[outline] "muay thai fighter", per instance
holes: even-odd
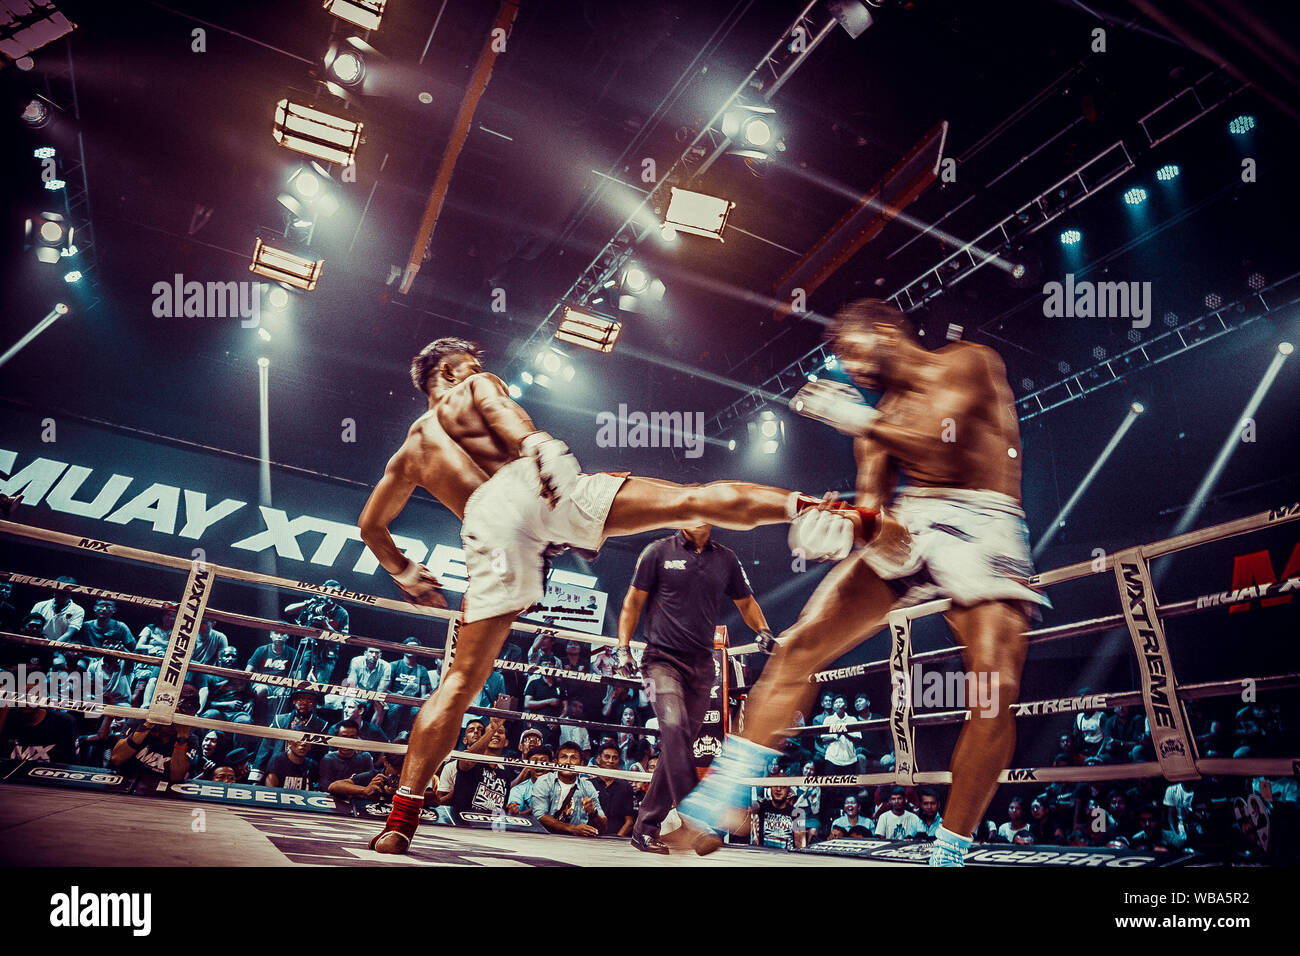
[[[434,770],[453,747],[466,708],[481,690],[516,616],[544,596],[544,555],[555,545],[597,550],[606,537],[706,523],[735,530],[792,521],[801,529],[816,517],[813,547],[841,547],[863,528],[864,519],[855,508],[826,513],[827,503],[789,491],[738,481],[686,486],[656,479],[605,473],[585,475],[564,443],[537,429],[497,376],[483,372],[476,343],[447,337],[431,343],[412,361],[411,379],[428,401],[428,410],[413,423],[401,448],[393,455],[358,520],[362,538],[411,603],[446,608],[437,579],[423,566],[406,558],[387,530],[418,484],[463,520],[462,535],[468,578],[455,657],[437,692],[422,707],[414,721],[399,790],[383,831],[370,843],[378,852],[405,853],[417,824],[424,794]],[[866,514],[867,535],[874,516]]]
[[[782,635],[746,705],[745,737],[729,736],[711,774],[679,805],[679,813],[700,828],[726,830],[747,802],[750,787],[739,780],[761,776],[795,710],[807,712],[816,688],[807,678],[880,629],[889,610],[948,596],[953,603],[945,618],[962,648],[966,669],[996,682],[996,707],[972,711],[951,756],[952,788],[930,861],[935,866],[962,865],[971,837],[996,789],[998,775],[1013,757],[1015,732],[1013,712],[1028,641],[1022,634],[1035,607],[1049,602],[1026,583],[1032,574],[1026,525],[1020,505],[1021,447],[1013,398],[1000,357],[987,347],[959,341],[932,352],[921,347],[910,319],[891,305],[880,300],[857,300],[836,314],[828,333],[836,353],[853,382],[883,395],[872,409],[856,390],[838,382],[808,384],[790,404],[797,413],[823,421],[854,439],[858,472],[855,501],[870,509],[889,505],[889,515],[909,533],[900,539],[889,522],[875,540],[835,566],[812,595],[796,623]],[[719,840],[696,839],[697,849],[707,853],[721,845]],[[817,510],[805,525],[830,517]],[[897,488],[901,470],[909,483]]]

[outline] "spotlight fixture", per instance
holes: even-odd
[[[1142,414],[1145,410],[1144,405],[1139,402],[1133,402],[1130,407],[1131,411],[1135,414]]]
[[[1105,348],[1101,346],[1095,346],[1092,350],[1092,357],[1096,360],[1101,361],[1105,359],[1107,352]]]
[[[652,276],[644,266],[635,260],[630,260],[624,268],[619,280],[619,292],[617,303],[619,310],[630,312],[640,312],[662,300],[667,289],[662,281]]]
[[[855,39],[873,24],[873,19],[869,10],[862,0],[830,0],[827,4],[827,12],[844,28],[851,38]]]
[[[1079,230],[1073,229],[1067,229],[1060,234],[1060,241],[1062,245],[1069,246],[1078,244],[1081,240],[1081,234]]]
[[[1281,342],[1277,348],[1279,353],[1284,356],[1288,356],[1292,354],[1294,350],[1292,343],[1288,342]]]
[[[1023,278],[1026,273],[1026,268],[1024,264],[1020,263],[1014,265],[1011,272],[1012,278],[1018,280]]]
[[[526,371],[521,372],[521,379],[525,384],[530,385],[534,383],[534,379],[530,371],[524,370]]]
[[[731,211],[735,206],[734,202],[700,193],[672,187],[670,201],[664,219],[664,227],[722,241],[722,234]]]
[[[1249,288],[1253,291],[1259,291],[1265,284],[1265,279],[1261,273],[1255,272],[1248,276],[1247,283]]]
[[[276,106],[273,136],[280,145],[328,163],[338,163],[346,166],[353,162],[360,140],[362,124],[341,118],[305,105],[281,99]]]
[[[48,125],[52,117],[52,106],[42,97],[35,95],[25,106],[21,114],[22,121],[29,127],[35,129],[43,128]]]
[[[1146,190],[1140,187],[1132,187],[1123,194],[1123,199],[1126,205],[1135,206],[1142,204],[1147,198],[1147,194]]]
[[[537,354],[534,365],[542,371],[533,377],[535,383],[541,387],[550,388],[555,377],[559,377],[567,381],[572,381],[576,372],[565,355],[554,347],[548,347]]]
[[[55,148],[48,147],[40,147],[34,150],[33,154],[34,158],[42,160],[53,158],[56,154]]]
[[[1167,327],[1172,328],[1178,324],[1178,318],[1177,314],[1171,311],[1172,312],[1166,312],[1163,318],[1163,324]]]
[[[1204,304],[1207,309],[1216,310],[1222,306],[1223,302],[1222,298],[1218,293],[1211,292],[1205,296]]]
[[[621,331],[621,324],[609,318],[591,313],[580,311],[565,305],[561,322],[555,337],[561,341],[605,353],[612,351]]]
[[[63,216],[52,212],[42,212],[35,217],[27,219],[25,233],[28,248],[32,248],[38,261],[49,263],[57,263],[61,259],[75,254],[73,239],[74,230]]]
[[[264,341],[271,341],[272,335],[264,326],[258,327],[258,336]]]
[[[725,112],[722,121],[722,133],[734,144],[726,151],[731,155],[761,160],[770,158],[773,148],[780,149],[784,147],[777,139],[771,119],[777,110],[766,106],[736,105]]]
[[[44,181],[44,189],[51,191],[56,191],[64,189],[67,183],[64,180],[55,178]]]
[[[753,420],[748,423],[748,430],[752,441],[756,442],[764,454],[774,454],[779,448],[785,432],[784,421],[776,416],[772,410],[766,408]]]
[[[338,211],[339,203],[329,173],[319,164],[313,161],[299,166],[292,172],[287,181],[287,190],[277,195],[277,201],[304,225],[309,225],[318,216],[328,217]]]
[[[729,451],[734,451],[736,447],[736,439],[730,439],[727,446]]]
[[[1130,328],[1127,333],[1127,337],[1129,341],[1136,344],[1140,342],[1142,337],[1141,333],[1138,329]]]
[[[290,299],[288,292],[282,287],[278,285],[272,286],[267,294],[267,303],[270,308],[276,311],[282,311],[288,306]]]
[[[1242,114],[1231,120],[1228,126],[1229,133],[1235,135],[1243,135],[1255,128],[1256,123],[1254,115]]]
[[[311,291],[316,287],[323,267],[324,260],[313,260],[298,256],[290,252],[265,245],[259,236],[255,242],[250,271],[266,277],[306,291]]]
[[[521,387],[515,383],[511,383],[508,387],[508,393],[512,399],[518,399],[522,397],[523,391]]]
[[[1158,169],[1155,174],[1157,180],[1163,182],[1171,181],[1179,176],[1180,172],[1180,166],[1173,164],[1166,164]]]
[[[265,370],[269,368],[270,360],[265,357],[260,357],[257,362],[259,369]]]
[[[388,0],[324,0],[324,9],[331,14],[366,31],[378,30]]]
[[[1068,374],[1071,370],[1071,363],[1064,361],[1060,361],[1058,364],[1058,371],[1062,374]]]
[[[73,270],[66,273],[64,277],[65,282],[72,284],[79,282],[82,278],[82,273],[78,270]]]
[[[355,36],[333,38],[323,59],[325,74],[324,84],[331,93],[349,103],[356,103],[355,94],[362,94],[366,92],[368,65],[374,66],[385,60],[384,56],[363,40]]]
[[[1034,385],[1033,379],[1028,377],[1024,377],[1021,381],[1022,387],[1026,390],[1031,390]]]

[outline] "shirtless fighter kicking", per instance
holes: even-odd
[[[414,422],[358,519],[362,539],[411,603],[446,608],[437,579],[423,566],[406,558],[387,530],[419,484],[462,520],[462,539],[468,578],[455,657],[435,694],[425,702],[414,721],[399,788],[383,831],[370,844],[385,854],[405,852],[414,833],[426,788],[434,771],[454,745],[465,710],[483,686],[516,616],[544,596],[544,555],[563,545],[596,551],[606,537],[705,523],[735,530],[791,521],[802,528],[815,518],[818,531],[809,530],[819,547],[831,547],[826,535],[850,540],[863,525],[854,508],[831,512],[817,499],[762,485],[737,482],[683,485],[656,479],[604,473],[584,475],[564,443],[537,429],[497,376],[483,372],[476,343],[446,337],[430,344],[412,361],[411,381],[428,399],[428,410]],[[771,648],[771,633],[761,636]]]
[[[945,617],[961,648],[968,673],[988,674],[996,693],[996,708],[972,711],[951,756],[952,788],[930,861],[935,866],[962,865],[974,831],[997,788],[997,776],[1014,755],[1015,732],[1013,712],[1028,641],[1023,635],[1032,609],[1048,600],[1026,585],[1032,571],[1024,515],[1020,507],[1021,448],[1012,395],[1001,360],[991,349],[960,341],[931,352],[921,347],[908,317],[885,301],[856,300],[836,315],[828,334],[848,376],[867,389],[884,393],[874,410],[846,385],[823,382],[807,385],[790,404],[796,412],[826,422],[854,439],[857,465],[856,502],[867,508],[884,508],[909,533],[901,538],[888,530],[835,566],[817,588],[793,626],[782,635],[746,705],[745,737],[729,736],[709,775],[678,808],[692,824],[716,831],[730,828],[734,810],[745,807],[750,790],[737,781],[762,775],[795,711],[807,712],[816,688],[807,678],[881,628],[887,611],[947,596],[953,603]],[[810,548],[799,539],[826,512],[813,511],[809,520],[791,528],[791,547]],[[716,839],[695,842],[703,853],[722,845]],[[901,468],[909,482],[895,493]]]

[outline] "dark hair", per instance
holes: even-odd
[[[545,756],[547,762],[554,762],[554,755],[549,745],[542,744],[530,751],[529,758],[539,755]]]
[[[937,791],[930,787],[926,786],[919,789],[918,794],[918,799],[926,797],[931,797],[938,801],[940,799]]]
[[[848,332],[879,323],[895,326],[907,338],[918,341],[917,328],[910,318],[891,302],[878,299],[864,298],[851,301],[843,306],[832,318],[827,327],[827,337],[833,340]]]
[[[558,749],[556,755],[557,756],[567,750],[573,750],[577,752],[581,755],[583,749],[575,741],[569,740],[561,744]]]
[[[355,730],[359,737],[363,730],[361,722],[355,718],[339,722],[336,726],[333,733],[334,736],[338,736],[344,728],[351,728]]]
[[[621,756],[621,752],[620,749],[616,743],[607,739],[607,740],[600,745],[597,751],[598,756],[606,750],[612,749]]]
[[[424,395],[429,395],[428,382],[440,364],[447,356],[464,352],[477,359],[481,359],[482,351],[477,343],[456,337],[444,337],[429,343],[411,360],[410,377],[415,387]]]
[[[893,786],[889,793],[890,797],[897,795],[906,797],[906,790],[900,786]]]

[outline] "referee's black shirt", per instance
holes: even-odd
[[[639,558],[632,585],[649,593],[645,606],[644,633],[647,644],[693,656],[712,651],[719,605],[723,596],[735,601],[753,595],[750,586],[739,560],[731,549],[712,540],[699,552],[682,531],[648,545]]]

